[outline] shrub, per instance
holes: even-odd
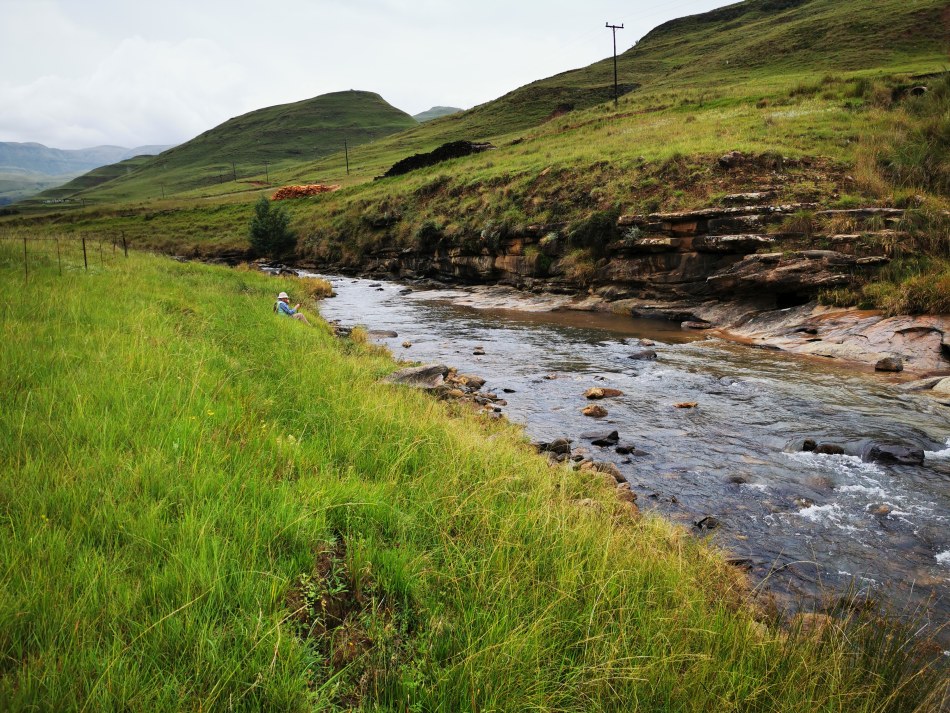
[[[617,221],[621,212],[617,209],[602,211],[597,211],[575,225],[568,235],[568,241],[573,248],[588,250],[593,258],[600,258],[605,254],[607,245],[618,237]]]
[[[425,220],[416,230],[414,236],[414,241],[418,249],[423,252],[429,252],[435,249],[444,236],[443,229],[432,220]]]
[[[275,258],[284,257],[292,253],[296,246],[297,237],[289,228],[290,217],[281,206],[273,205],[267,197],[262,195],[255,205],[254,213],[249,230],[249,237],[252,249],[259,255]]]

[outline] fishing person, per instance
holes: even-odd
[[[300,303],[298,303],[292,308],[289,303],[289,297],[287,293],[282,291],[278,294],[277,301],[274,306],[274,312],[278,314],[284,315],[300,321],[309,326],[310,324],[305,315],[300,312]]]

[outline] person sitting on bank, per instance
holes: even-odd
[[[289,297],[286,292],[281,291],[279,294],[273,310],[277,313],[291,317],[308,325],[310,324],[306,316],[299,311],[301,305],[298,302],[294,307],[290,307],[289,302]]]

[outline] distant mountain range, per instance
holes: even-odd
[[[419,122],[422,123],[446,116],[459,113],[465,110],[454,107],[436,106],[428,110],[412,116]]]
[[[132,148],[113,146],[103,146],[74,150],[52,148],[36,143],[0,142],[0,206],[25,199],[40,192],[63,184],[91,170],[126,160],[135,156],[158,154],[172,146],[149,145]]]
[[[172,146],[141,146],[133,149],[116,146],[102,146],[73,150],[51,148],[38,143],[0,142],[0,172],[9,173],[20,171],[47,176],[83,173],[98,167],[118,162],[139,155],[156,155]]]

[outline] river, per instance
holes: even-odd
[[[523,425],[534,441],[566,436],[596,459],[615,462],[639,497],[639,505],[678,522],[727,549],[784,605],[812,607],[850,589],[935,633],[950,617],[950,408],[925,395],[901,392],[897,378],[753,348],[681,329],[676,324],[597,313],[550,311],[565,299],[531,296],[497,288],[414,290],[392,283],[330,276],[338,297],[322,302],[321,312],[326,320],[399,333],[397,337],[379,339],[399,358],[427,363],[440,362],[487,379],[486,389],[506,398],[505,416]],[[868,440],[922,447],[926,452],[923,466],[880,465],[849,455],[821,455],[800,450],[806,438],[855,449]],[[599,421],[581,415],[586,390],[597,385],[620,389],[625,396],[601,401],[610,414]],[[583,432],[619,430],[622,444],[635,446],[639,455],[625,456],[583,441]],[[655,341],[656,361],[630,359],[641,348],[640,339]],[[710,531],[694,525],[710,515],[719,525]],[[676,402],[697,402],[695,409],[675,408]],[[950,644],[947,631],[937,637]]]

